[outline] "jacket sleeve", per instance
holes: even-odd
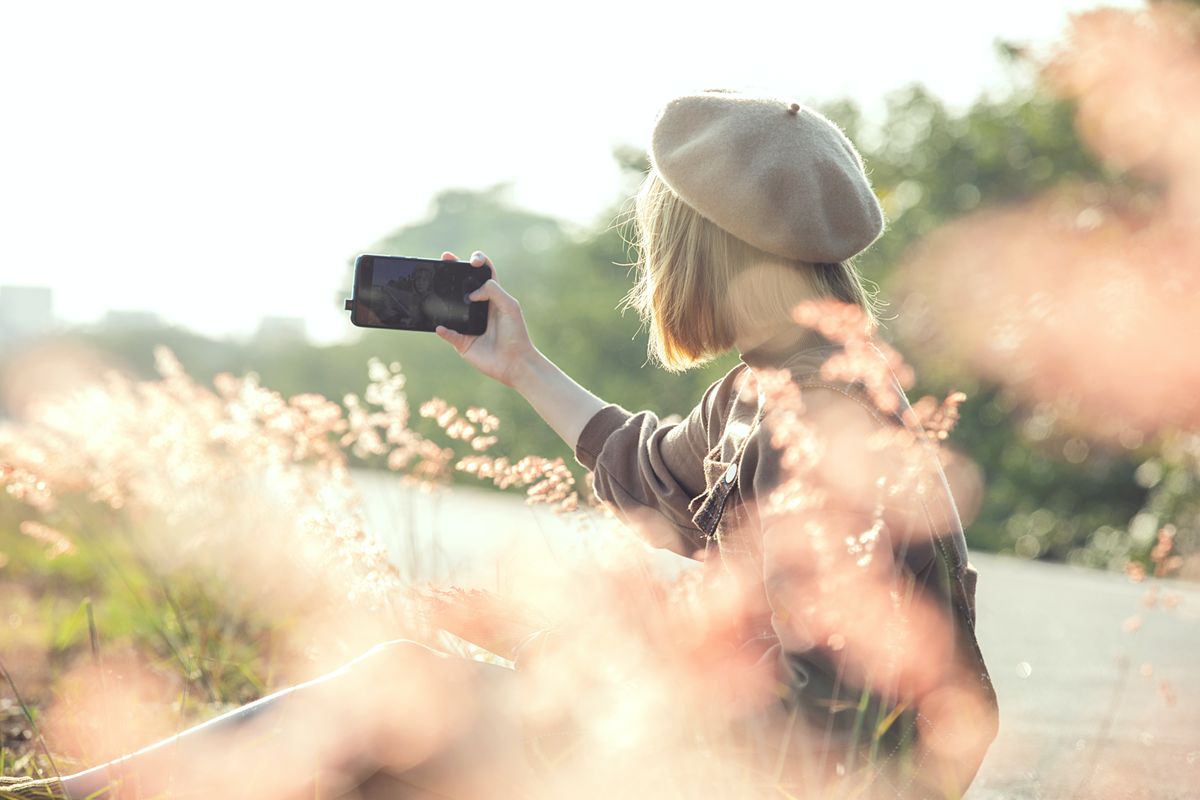
[[[574,452],[579,463],[593,472],[593,485],[596,495],[611,507],[623,521],[634,524],[639,533],[652,545],[690,556],[703,545],[701,532],[693,525],[689,502],[706,489],[702,463],[708,449],[708,435],[716,394],[722,380],[712,384],[686,418],[676,423],[663,423],[653,411],[631,412],[616,404],[609,404],[596,413],[584,427]],[[644,512],[657,512],[648,518]]]

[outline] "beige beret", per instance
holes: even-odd
[[[884,217],[856,148],[835,124],[815,110],[790,100],[723,89],[712,89],[671,99],[657,115],[651,141],[650,161],[667,185],[698,213],[735,236],[764,251],[788,258],[816,262],[837,262],[852,257],[870,246],[884,231]]]

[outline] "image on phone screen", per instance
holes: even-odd
[[[354,305],[352,319],[355,325],[409,330],[432,331],[439,325],[463,332],[473,332],[481,323],[486,324],[486,303],[466,301],[466,295],[483,284],[490,276],[490,269],[472,267],[469,263],[391,256],[364,256],[356,261]]]

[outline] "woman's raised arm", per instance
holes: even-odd
[[[499,285],[495,267],[483,252],[477,251],[471,256],[471,265],[481,268],[485,265],[492,267],[493,278],[469,295],[470,300],[486,300],[490,302],[487,329],[480,337],[463,334],[442,326],[436,327],[438,336],[449,342],[466,361],[486,375],[518,391],[567,444],[574,449],[586,424],[606,403],[568,376],[532,344],[519,302]],[[456,260],[456,255],[447,251],[442,254],[442,260]]]
[[[691,524],[690,499],[705,488],[701,465],[706,449],[706,417],[712,403],[702,401],[688,418],[678,423],[664,424],[651,411],[631,412],[615,404],[607,403],[574,381],[545,356],[531,342],[518,301],[500,286],[494,277],[469,296],[473,300],[490,300],[488,330],[477,338],[440,327],[437,335],[451,343],[463,358],[485,374],[517,390],[572,449],[579,463],[593,472],[595,493],[628,521],[640,512],[653,511],[665,516],[668,526],[655,519],[638,525],[639,532],[653,544],[689,556],[697,547],[698,530]],[[473,253],[471,263],[479,267],[491,263],[482,252]],[[442,259],[454,259],[453,253],[445,252]],[[716,384],[705,394],[708,400]]]

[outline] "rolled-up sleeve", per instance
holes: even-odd
[[[588,422],[582,431],[575,449],[575,455],[580,464],[589,470],[595,470],[597,461],[604,444],[612,433],[624,425],[634,415],[618,405],[609,404],[596,413]]]
[[[631,412],[619,405],[609,404],[597,412],[584,427],[575,449],[578,462],[593,472],[593,487],[598,497],[609,505],[625,522],[633,522],[632,517],[645,510],[657,512],[662,517],[635,527],[650,544],[691,556],[701,545],[701,532],[693,525],[689,502],[705,490],[703,462],[708,442],[707,429],[713,391],[718,384],[713,384],[688,416],[679,422],[665,423],[652,411]]]

